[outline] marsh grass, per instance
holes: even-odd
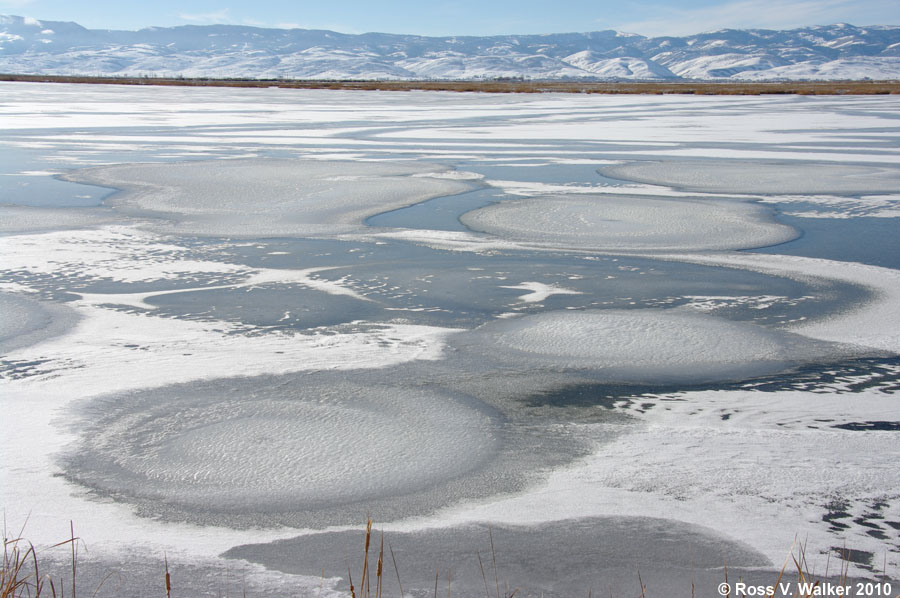
[[[66,594],[64,579],[54,580],[51,576],[42,574],[37,551],[34,546],[23,537],[24,526],[15,537],[9,537],[4,524],[3,553],[2,569],[0,569],[0,598],[18,598],[22,597],[37,598],[65,598]],[[70,538],[49,548],[54,548],[69,545],[71,552],[71,588],[69,597],[76,598],[77,558],[77,550],[79,539],[74,534],[74,526],[70,521]],[[98,588],[103,584],[102,580]]]
[[[361,80],[240,79],[141,77],[130,77],[0,74],[0,81],[173,86],[210,87],[276,87],[292,89],[327,89],[381,91],[409,91],[413,90],[500,93],[538,93],[661,94],[714,95],[760,95],[779,94],[802,95],[876,95],[900,93],[900,81],[783,81],[761,82],[663,81],[525,81],[510,79],[474,81],[440,80],[399,80],[395,81]]]
[[[71,559],[68,578],[60,577],[56,579],[42,571],[41,559],[35,547],[23,537],[23,531],[10,538],[4,526],[4,549],[2,567],[0,571],[0,598],[76,598],[76,586],[79,538],[74,534],[74,527],[70,522],[70,537],[48,548],[68,547]],[[737,584],[730,585],[725,598],[816,598],[825,594],[824,587],[826,583],[845,586],[850,584],[848,549],[843,547],[836,574],[830,571],[831,553],[827,557],[824,571],[820,577],[808,558],[806,544],[795,541],[781,568],[774,584],[775,591],[764,594],[737,591]],[[386,554],[384,532],[373,532],[373,520],[368,519],[365,529],[361,569],[355,584],[352,564],[348,561],[349,598],[384,598],[385,556],[390,556],[401,598],[408,596],[403,587],[400,571],[392,547],[388,542]],[[501,576],[498,570],[493,534],[489,527],[490,553],[490,577],[480,552],[476,552],[486,598],[515,598],[520,591],[518,587],[511,590],[509,585]],[[638,568],[634,593],[624,598],[642,598],[665,596],[669,593],[649,592]],[[164,555],[164,568],[160,575],[166,598],[172,598],[173,590],[167,556]],[[441,592],[441,571],[436,566],[433,596],[437,598]],[[447,598],[452,598],[453,577],[449,568],[446,572]],[[779,589],[784,579],[789,579],[793,594],[782,594]],[[697,596],[692,567],[690,588],[692,598]],[[724,583],[730,584],[727,562],[723,561]],[[96,583],[95,597],[110,575]],[[587,598],[593,598],[593,589],[589,588],[586,593]],[[379,533],[377,551],[374,545],[375,533]],[[702,592],[699,596],[715,596],[717,593]],[[882,570],[882,583],[887,580],[886,570]],[[623,598],[611,594],[609,598]],[[322,589],[325,581],[323,569]],[[369,563],[375,558],[374,567]]]
[[[358,586],[354,585],[351,568],[348,562],[348,578],[351,598],[371,598],[372,571],[369,565],[370,559],[370,549],[373,537],[373,521],[368,518],[364,540],[363,557],[363,562]],[[505,590],[501,593],[500,587],[500,578],[498,573],[492,531],[489,530],[489,534],[495,591],[494,597],[490,592],[481,554],[476,553],[481,570],[486,598],[514,598],[519,591],[519,587],[510,591],[508,585],[504,581]],[[383,531],[380,531],[379,546],[375,570],[375,598],[383,598],[385,545]],[[392,547],[388,543],[388,551],[391,557],[401,597],[406,596],[403,590],[402,581]],[[435,567],[434,598],[438,598],[441,574],[440,568]],[[452,569],[448,569],[446,574],[447,588],[447,598],[452,598]]]

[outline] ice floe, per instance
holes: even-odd
[[[102,225],[124,220],[123,218],[112,213],[108,210],[85,208],[56,209],[43,207],[13,206],[0,206],[0,233],[12,234],[65,229],[83,228]]]
[[[671,159],[660,161],[642,161],[604,167],[599,170],[605,176],[708,193],[813,194],[846,195],[889,193],[900,191],[900,168],[894,167],[826,163],[778,162],[763,160],[749,162],[722,160],[688,160]]]
[[[515,241],[608,251],[682,251],[738,249],[774,245],[794,238],[798,234],[793,228],[774,222],[768,209],[752,204],[725,200],[699,199],[650,198],[641,196],[571,195],[501,201],[463,215],[460,220],[470,228]]]
[[[486,324],[470,334],[460,335],[452,341],[456,346],[471,347],[476,352],[484,352],[487,358],[503,362],[526,362],[538,366],[597,371],[604,380],[619,382],[668,382],[680,380],[722,380],[749,376],[784,369],[788,364],[828,352],[822,346],[746,323],[733,322],[688,311],[644,309],[612,310],[572,310],[534,314],[515,319],[503,319]]]
[[[238,160],[109,166],[72,172],[67,180],[124,189],[106,201],[116,210],[126,214],[160,219],[153,228],[170,233],[239,237],[268,237],[341,233],[354,230],[369,216],[407,206],[436,197],[461,193],[475,188],[470,179],[446,176],[450,169],[430,164],[372,162],[356,162],[242,159]],[[439,177],[419,176],[430,173],[437,173]]]

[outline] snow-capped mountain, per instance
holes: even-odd
[[[640,79],[651,80],[698,79],[753,80],[780,79],[900,79],[900,26],[857,27],[844,24],[781,31],[763,30],[723,30],[684,37],[648,37],[611,31],[561,34],[472,37],[430,37],[373,33],[353,35],[321,30],[273,29],[225,25],[149,28],[136,31],[90,30],[71,22],[39,21],[28,17],[0,16],[0,72],[14,74],[165,76],[233,78],[364,79],[474,79],[508,77],[539,79]]]

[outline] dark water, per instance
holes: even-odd
[[[781,214],[778,220],[803,232],[801,236],[793,241],[772,247],[753,250],[759,253],[793,255],[862,263],[897,269],[900,268],[900,221],[896,218],[855,217],[851,218],[801,218]]]

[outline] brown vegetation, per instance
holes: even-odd
[[[71,582],[69,598],[76,598],[77,545],[80,541],[70,523],[70,538],[52,547],[67,546],[71,549],[71,564],[70,579],[54,579],[41,572],[40,560],[34,547],[20,536],[9,539],[4,529],[4,552],[0,578],[0,598],[66,598],[66,586]],[[724,583],[719,586],[719,594],[731,598],[745,598],[756,595],[765,598],[773,598],[777,595],[794,598],[814,598],[821,595],[830,595],[825,587],[829,583],[849,588],[849,560],[842,555],[838,573],[829,577],[828,564],[823,576],[815,576],[807,559],[806,545],[795,541],[775,582],[763,593],[747,593],[740,591],[740,584],[729,583],[727,562],[724,569]],[[381,531],[377,553],[373,551],[373,521],[368,519],[365,531],[362,567],[358,585],[354,584],[352,572],[348,564],[349,598],[374,598],[383,598],[383,584],[385,577],[385,557],[390,554],[401,596],[405,596],[398,568],[392,549],[385,553],[384,533]],[[486,598],[514,598],[519,592],[519,588],[512,589],[504,582],[505,589],[501,590],[492,533],[490,536],[492,575],[494,583],[490,585],[480,553],[478,557]],[[160,575],[164,580],[164,596],[168,598],[172,596],[172,588],[167,557]],[[884,571],[877,595],[893,595]],[[787,573],[792,579],[790,594],[783,594],[777,589]],[[639,598],[647,598],[647,589],[638,570],[636,584]],[[439,596],[439,571],[435,571],[434,598]],[[451,596],[451,574],[447,573],[447,596]],[[374,570],[370,565],[370,555],[378,558]],[[691,596],[697,595],[691,575]],[[106,579],[98,582],[98,591]],[[592,596],[590,588],[587,593],[588,598]],[[371,587],[374,577],[375,587]]]
[[[690,81],[664,82],[643,81],[635,82],[532,81],[513,79],[462,81],[390,81],[356,80],[232,79],[143,77],[104,77],[0,74],[0,81],[172,86],[277,88],[400,91],[424,90],[435,91],[506,93],[667,94],[715,95],[757,95],[780,94],[807,95],[869,95],[900,94],[900,81],[807,81],[755,82],[694,82]]]

